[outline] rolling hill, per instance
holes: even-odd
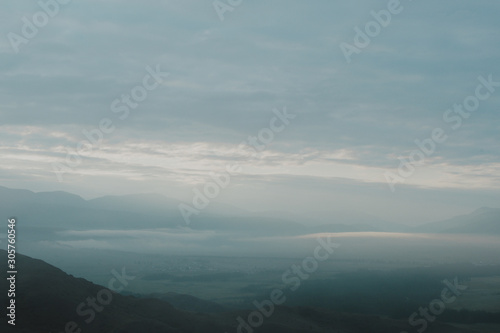
[[[142,299],[110,292],[108,288],[94,284],[86,280],[69,275],[57,268],[42,261],[18,254],[17,259],[18,279],[16,283],[16,326],[8,325],[5,319],[0,322],[2,332],[44,333],[49,332],[65,332],[66,327],[70,327],[69,331],[101,333],[137,333],[141,332],[160,333],[184,333],[245,332],[244,328],[238,331],[237,317],[246,318],[251,311],[235,311],[215,314],[186,312],[177,309],[168,303],[158,299],[148,298]],[[376,316],[351,314],[301,307],[293,308],[283,306],[276,308],[274,312],[255,332],[268,333],[324,333],[331,332],[346,333],[371,332],[375,333],[398,332],[405,328],[405,322]],[[471,333],[475,331],[465,328],[459,328],[436,322],[427,332],[454,333]],[[0,287],[3,291],[8,289],[5,270],[0,275]],[[188,297],[182,297],[182,303],[190,302],[201,304],[199,300]],[[6,260],[6,250],[0,250],[0,260]]]

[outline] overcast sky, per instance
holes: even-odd
[[[387,9],[389,1],[298,1],[294,0],[244,1],[219,15],[211,0],[75,1],[62,5],[45,24],[36,1],[5,0],[1,5],[0,83],[0,185],[37,191],[64,190],[89,198],[109,194],[153,192],[190,202],[195,188],[203,188],[211,172],[223,172],[229,163],[242,168],[215,200],[251,210],[283,210],[307,214],[353,209],[398,222],[417,223],[465,213],[482,206],[500,207],[500,86],[478,88],[482,98],[475,112],[447,114],[461,120],[444,120],[447,110],[476,94],[481,77],[500,83],[500,3],[494,1],[402,0],[387,25],[372,33],[368,44],[346,58],[340,45],[355,45],[355,26],[364,31],[366,24],[375,19],[369,12]],[[386,175],[399,175],[400,157],[407,158],[418,148],[414,140],[426,140],[437,127],[446,137],[409,177],[402,177],[391,192]],[[276,113],[285,110],[292,116],[273,134],[274,138],[257,154],[239,144],[269,127]],[[79,163],[70,167],[65,159],[86,137],[83,131],[96,130],[102,120],[115,130],[102,133],[103,140],[79,155]],[[122,96],[141,92],[145,81],[150,89],[143,101],[121,102]],[[60,180],[54,172],[54,166],[68,166]],[[41,25],[34,34],[26,24],[34,20]],[[148,74],[152,71],[160,71],[160,85]]]

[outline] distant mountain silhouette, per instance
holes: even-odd
[[[469,214],[457,216],[446,220],[424,224],[416,228],[417,231],[422,232],[447,233],[485,234],[500,234],[500,209],[496,208],[482,207]]]
[[[148,211],[148,207],[143,207],[145,200],[134,205],[127,198],[115,201],[123,201],[123,206],[111,205],[105,206],[99,201],[88,201],[78,196],[65,192],[44,192],[36,193],[24,190],[14,190],[0,187],[0,212],[6,216],[14,216],[23,221],[20,228],[29,227],[39,227],[57,229],[72,229],[76,230],[101,229],[129,229],[143,227],[175,227],[180,221],[174,221],[161,215]],[[127,204],[131,209],[123,209]],[[148,225],[146,226],[142,222],[147,221]]]
[[[331,211],[316,211],[314,216],[303,214],[298,214],[290,212],[276,211],[267,211],[263,213],[267,216],[279,217],[298,222],[303,221],[312,221],[316,226],[312,228],[320,231],[317,232],[328,232],[328,230],[342,230],[330,232],[344,232],[369,231],[396,232],[411,232],[411,227],[402,223],[398,223],[390,222],[373,215],[365,213],[360,210],[336,209]]]
[[[392,223],[367,214],[341,210],[328,221],[316,226],[307,226],[295,221],[301,218],[307,221],[307,217],[290,219],[290,214],[283,213],[284,218],[276,211],[267,216],[261,216],[226,205],[211,203],[208,209],[198,216],[193,215],[192,222],[187,226],[178,209],[178,201],[156,194],[141,194],[118,196],[106,196],[90,200],[86,200],[76,195],[61,191],[36,193],[26,190],[9,189],[0,186],[0,213],[4,216],[15,216],[24,222],[18,226],[25,239],[34,240],[46,240],[48,236],[62,230],[119,229],[190,228],[196,230],[241,233],[248,235],[264,236],[277,235],[299,235],[315,233],[360,232],[427,232],[489,234],[500,234],[500,209],[496,209],[484,207],[469,214],[452,218],[444,221],[429,223],[413,228],[400,224]]]
[[[20,225],[20,232],[24,232],[27,238],[45,237],[48,233],[63,230],[116,229],[183,228],[187,227],[178,209],[179,202],[157,194],[142,194],[118,196],[106,196],[90,200],[85,200],[79,196],[64,192],[44,192],[36,193],[25,190],[17,190],[0,187],[0,213],[6,216],[14,216],[23,221]],[[196,230],[207,230],[242,233],[257,235],[299,235],[318,232],[375,231],[379,229],[366,225],[344,225],[340,221],[322,226],[310,227],[294,221],[278,217],[263,217],[225,205],[212,204],[215,208],[209,209],[199,216],[193,216],[189,228]]]

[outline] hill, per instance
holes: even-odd
[[[42,261],[18,254],[17,258],[18,278],[16,285],[16,305],[17,319],[15,328],[2,320],[0,326],[3,332],[43,333],[50,332],[65,332],[66,327],[70,327],[69,331],[78,332],[79,327],[83,332],[106,333],[134,333],[138,332],[163,333],[186,333],[237,332],[237,317],[247,318],[250,311],[239,311],[214,314],[185,312],[177,309],[168,303],[157,299],[141,299],[110,292],[108,288],[94,284],[83,279],[74,277]],[[297,308],[278,307],[257,331],[263,333],[278,333],[282,332],[293,333],[324,333],[329,332],[348,333],[368,332],[380,333],[401,331],[405,326],[404,322],[375,316],[348,314],[301,307]],[[437,323],[428,329],[428,333],[437,332],[471,333],[474,331]],[[7,291],[6,271],[1,274],[0,288]],[[6,251],[0,249],[0,260],[6,260]],[[183,302],[190,299],[184,297]]]
[[[482,207],[469,214],[457,216],[452,218],[437,222],[428,223],[416,228],[417,231],[422,232],[445,233],[455,233],[478,234],[500,234],[500,209],[496,208]]]

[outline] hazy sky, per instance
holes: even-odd
[[[360,45],[347,62],[340,43],[355,45],[355,26],[364,31],[366,24],[375,19],[369,12],[387,9],[392,1],[247,1],[224,12],[222,21],[211,1],[74,1],[60,6],[46,22],[37,1],[3,1],[0,24],[0,132],[0,185],[35,190],[66,190],[89,198],[107,194],[157,192],[189,202],[195,187],[201,188],[210,179],[209,172],[221,172],[231,163],[242,168],[215,200],[254,210],[284,210],[306,213],[353,209],[396,221],[431,220],[464,213],[481,206],[497,206],[500,201],[500,84],[479,87],[480,101],[475,112],[446,112],[455,104],[474,103],[481,77],[500,83],[499,59],[500,55],[500,3],[495,1],[401,0],[385,27],[370,31],[369,44]],[[391,192],[386,180],[387,172],[398,175],[399,157],[407,158],[418,148],[415,141],[430,138],[435,128],[441,128],[447,140],[435,144],[435,151]],[[73,154],[87,131],[98,129],[101,121],[109,131],[71,167],[67,162],[68,151]],[[273,139],[256,155],[239,143],[260,133],[268,140],[272,118],[284,109],[296,118],[274,123]],[[66,167],[62,182],[55,176],[54,165]],[[152,71],[169,72],[158,76],[160,84],[148,75]],[[29,29],[34,19],[39,25],[37,32]],[[124,101],[133,92],[138,99]]]

